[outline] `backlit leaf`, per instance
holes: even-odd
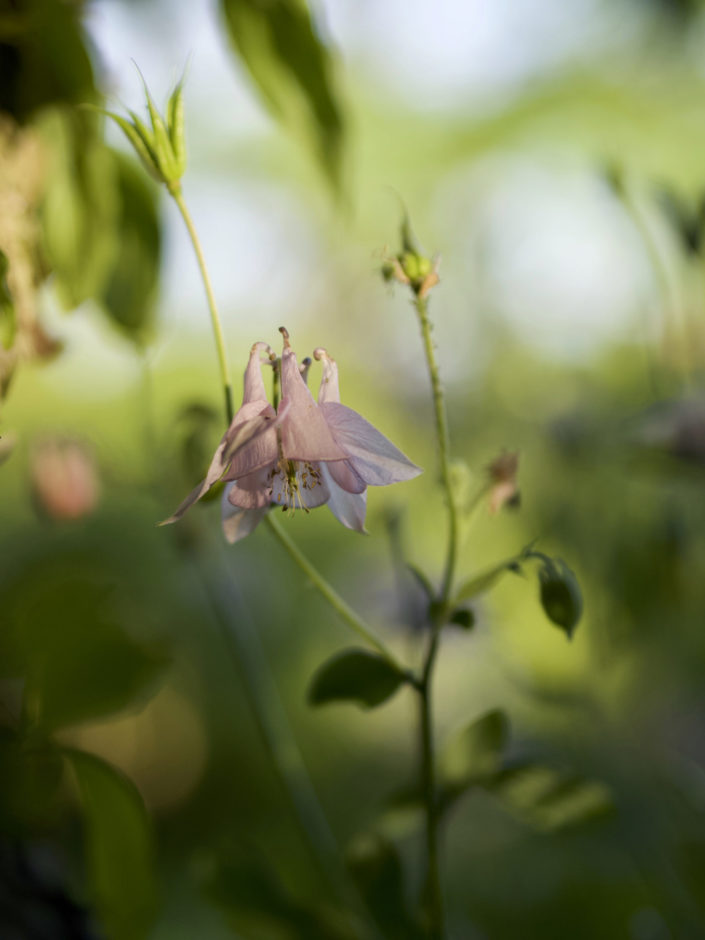
[[[333,62],[329,51],[318,36],[309,10],[304,0],[221,0],[221,6],[231,41],[273,114],[292,131],[307,142],[335,186],[340,185],[341,155],[344,128],[341,110],[334,87]]]
[[[405,677],[387,660],[380,655],[363,650],[351,649],[334,656],[321,666],[314,676],[309,689],[308,698],[310,704],[319,705],[334,701],[354,701],[366,708],[375,707],[390,698],[405,681]]]

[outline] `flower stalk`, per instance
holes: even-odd
[[[441,483],[444,489],[448,515],[448,542],[445,566],[439,600],[444,604],[448,601],[452,587],[455,571],[457,556],[459,525],[457,504],[452,484],[449,447],[449,434],[444,394],[437,362],[431,333],[432,328],[428,313],[428,302],[426,297],[416,294],[414,305],[418,317],[425,356],[431,384],[436,432],[439,454],[439,466]]]
[[[223,331],[211,282],[200,242],[191,216],[184,200],[180,182],[167,185],[168,190],[174,201],[182,217],[189,235],[201,274],[210,314],[213,333],[218,359],[221,381],[224,392],[227,423],[231,424],[234,414],[232,383],[226,353]]]

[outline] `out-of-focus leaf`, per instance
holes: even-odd
[[[604,784],[575,775],[563,773],[553,768],[533,762],[526,762],[503,770],[483,785],[496,796],[507,810],[527,824],[541,830],[553,830],[582,823],[607,813],[612,807],[611,793]]]
[[[11,434],[4,434],[0,439],[0,466],[8,460],[12,453],[15,445],[15,437]]]
[[[396,846],[391,841],[376,833],[367,833],[357,837],[346,852],[348,865],[366,904],[384,933],[391,940],[411,940],[423,936],[418,925],[413,922],[406,907],[402,865]]]
[[[364,650],[351,649],[334,656],[322,665],[313,677],[308,694],[309,704],[319,705],[334,701],[354,701],[367,708],[375,707],[390,698],[405,681],[405,677],[387,660],[381,656]]]
[[[112,321],[131,338],[141,342],[148,336],[152,323],[161,254],[161,241],[157,210],[157,200],[155,191],[139,168],[122,155],[114,153],[119,199],[119,216],[116,222],[118,235],[116,252],[100,294],[100,299]]]
[[[93,133],[86,114],[74,115],[56,110],[44,116],[41,128],[48,142],[51,161],[48,172],[46,193],[42,211],[43,241],[47,261],[52,271],[59,298],[67,309],[72,309],[87,299],[101,295],[119,249],[120,196],[117,164],[113,154]]]
[[[51,104],[70,103],[77,104],[94,100],[96,96],[93,80],[93,73],[80,22],[81,4],[48,0],[17,0],[17,2],[3,5],[0,26],[0,111],[6,111],[21,122],[39,109]]]
[[[7,276],[9,268],[9,262],[6,255],[0,249],[0,343],[5,349],[9,349],[13,344],[16,331],[16,321],[14,305],[7,280]]]
[[[482,782],[496,773],[501,768],[503,754],[509,742],[509,723],[506,715],[501,709],[494,709],[474,720],[453,736],[442,750],[439,760],[439,776],[442,787],[455,791],[460,791],[474,783]]]
[[[45,566],[31,566],[2,589],[0,596],[3,617],[1,673],[7,675],[26,675],[26,699],[32,718],[46,731],[112,713],[134,703],[151,692],[166,660],[161,652],[137,643],[119,624],[114,595],[115,587],[101,575],[102,580],[92,578],[90,572],[56,562]]]
[[[407,563],[406,567],[412,575],[417,583],[424,592],[429,603],[433,603],[436,598],[436,593],[430,580],[418,567],[410,563]]]
[[[7,833],[21,832],[24,827],[33,828],[51,821],[56,813],[62,773],[62,761],[57,749],[48,743],[34,742],[30,744],[23,741],[19,735],[7,728],[0,728],[0,809],[0,831]]]
[[[330,53],[317,34],[305,0],[221,0],[221,6],[231,41],[273,113],[280,121],[308,142],[335,187],[340,185],[343,134],[343,117],[334,87],[333,62]]]
[[[451,615],[449,619],[449,624],[458,626],[465,630],[471,630],[475,623],[475,615],[472,609],[468,608],[457,608]]]
[[[498,564],[465,581],[456,594],[453,603],[456,604],[468,600],[491,589],[508,571],[517,574],[523,573],[518,558],[512,558]]]
[[[105,762],[93,755],[67,748],[63,753],[75,776],[82,806],[87,856],[94,900],[107,934],[113,940],[138,940],[147,936],[157,910],[158,898],[153,862],[153,838],[150,822],[139,792],[127,778]]]
[[[349,916],[341,915],[324,903],[316,907],[298,902],[292,898],[278,879],[270,864],[265,865],[250,853],[245,858],[231,848],[224,859],[219,860],[207,881],[206,890],[211,899],[226,913],[239,935],[246,936],[288,938],[292,940],[353,940],[361,934],[353,925]]]

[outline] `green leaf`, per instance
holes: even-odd
[[[485,782],[485,787],[497,797],[505,809],[533,828],[546,831],[577,825],[604,815],[612,809],[613,804],[610,791],[604,784],[530,761],[502,770],[492,779]]]
[[[143,699],[153,692],[167,659],[161,651],[138,643],[120,625],[119,594],[107,575],[70,562],[63,563],[57,559],[27,567],[0,592],[0,607],[3,612],[3,622],[0,675],[25,675],[25,693],[28,712],[37,724],[46,731],[111,714]]]
[[[453,603],[456,604],[474,597],[489,590],[508,572],[521,574],[522,570],[519,561],[522,556],[516,557],[506,560],[467,580],[460,588],[455,596]]]
[[[11,434],[0,437],[0,466],[8,460],[12,453],[16,442],[14,435]]]
[[[0,343],[5,349],[9,349],[13,344],[16,331],[16,319],[14,305],[7,278],[9,267],[8,257],[0,249]]]
[[[51,159],[47,174],[47,185],[42,211],[42,231],[44,254],[53,274],[58,295],[65,308],[71,309],[100,293],[108,277],[119,246],[120,203],[116,162],[111,151],[96,137],[85,112],[80,115],[54,111],[44,115],[41,125]]]
[[[152,328],[161,257],[161,237],[157,209],[157,194],[134,162],[113,151],[116,164],[120,215],[116,225],[119,235],[117,250],[99,297],[112,322],[130,338],[140,343],[147,339]]]
[[[465,630],[471,630],[475,623],[475,615],[472,609],[468,608],[459,608],[452,612],[448,622],[451,624],[458,626]]]
[[[85,842],[94,902],[110,940],[140,940],[147,935],[155,917],[158,899],[153,860],[154,852],[151,824],[139,792],[127,778],[101,759],[81,751],[65,749],[63,753],[75,776],[83,811]]]
[[[291,895],[278,878],[270,859],[258,857],[256,849],[247,851],[230,844],[220,854],[205,884],[205,889],[210,899],[223,910],[239,937],[284,937],[293,940],[354,940],[362,934],[350,922],[349,912],[341,915],[330,906],[330,900],[324,894],[313,903],[302,901]]]
[[[46,741],[26,742],[19,734],[8,728],[0,727],[0,809],[0,832],[21,835],[27,828],[35,830],[56,821],[60,808],[60,798],[63,767],[61,757],[56,747]]]
[[[344,128],[341,110],[334,87],[332,57],[318,36],[305,0],[221,0],[221,7],[231,40],[273,114],[293,132],[304,139],[314,152],[335,188],[340,186],[342,148]]]
[[[432,603],[436,600],[436,593],[430,580],[418,567],[408,562],[406,566],[409,571],[425,594],[429,602]]]
[[[383,656],[363,650],[351,649],[334,656],[321,666],[314,676],[309,689],[308,700],[311,705],[319,705],[334,701],[352,700],[367,708],[375,707],[390,698],[407,679]]]
[[[23,0],[23,3],[4,3],[2,7],[3,27],[0,57],[0,112],[7,112],[23,123],[34,113],[53,104],[79,104],[96,98],[92,68],[80,22],[80,4],[60,2],[53,0]]]
[[[347,863],[366,905],[383,931],[385,937],[395,940],[414,940],[424,935],[412,920],[406,907],[402,865],[396,846],[391,841],[376,833],[365,833],[357,837],[351,844],[346,854]]]
[[[506,715],[501,709],[494,709],[474,720],[453,736],[442,750],[439,760],[439,777],[442,787],[451,791],[460,792],[469,786],[488,779],[501,768],[503,754],[509,742],[509,723]]]

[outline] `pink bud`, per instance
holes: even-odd
[[[45,439],[35,446],[32,453],[30,470],[33,494],[39,507],[50,517],[57,520],[77,519],[91,513],[97,505],[100,490],[95,461],[92,451],[85,445],[75,440],[55,437]]]

